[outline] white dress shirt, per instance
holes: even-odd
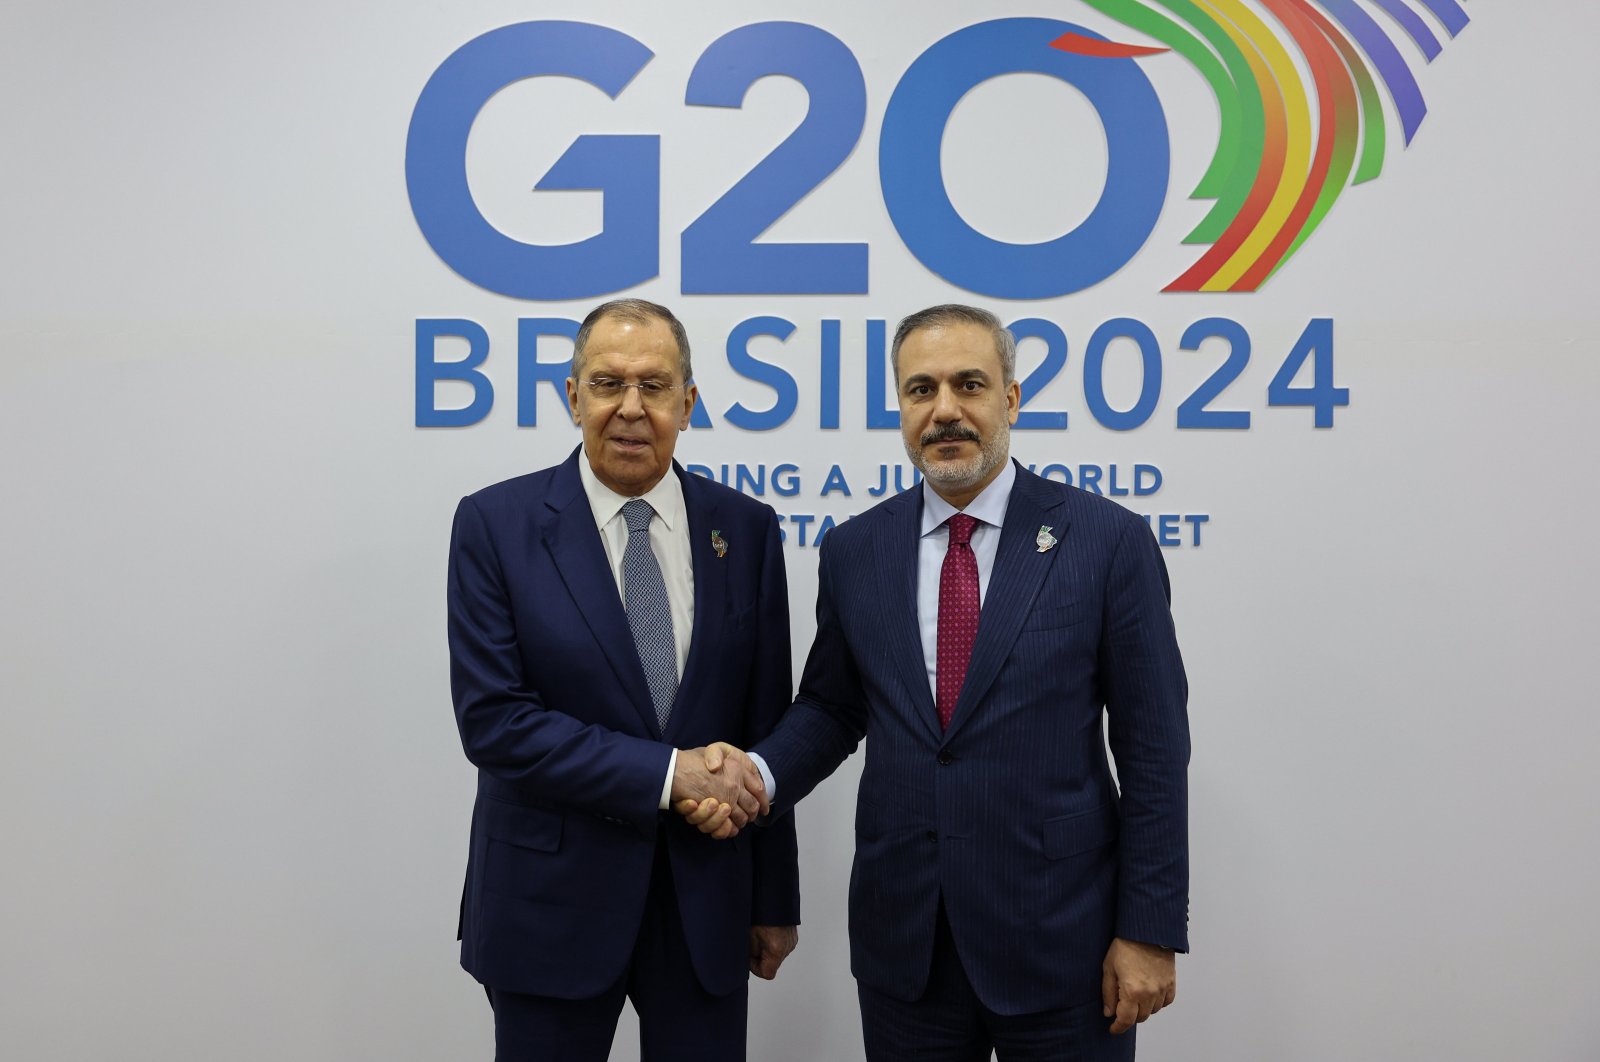
[[[1004,517],[1016,476],[1015,467],[1008,459],[1002,470],[964,509],[958,510],[943,498],[924,479],[922,516],[918,554],[917,601],[919,630],[930,688],[937,702],[937,640],[940,585],[942,569],[949,542],[949,530],[946,521],[959,511],[978,520],[969,543],[978,567],[980,608],[988,589],[994,568]]]
[[[650,545],[658,563],[668,597],[673,628],[678,678],[682,680],[692,636],[694,611],[693,569],[689,529],[681,482],[671,468],[656,485],[640,497],[656,511],[648,530]],[[586,456],[578,462],[580,475],[621,600],[625,600],[622,565],[629,534],[621,509],[632,498],[616,493],[598,480]],[[668,809],[677,753],[675,748],[670,758],[659,807]]]
[[[940,578],[949,540],[948,518],[958,512],[964,512],[977,520],[970,543],[978,567],[980,607],[992,576],[1005,514],[1016,476],[1015,466],[1008,459],[996,478],[962,510],[958,510],[934,491],[924,479],[922,516],[917,564],[917,604],[919,629],[930,690],[937,702],[937,637]],[[767,788],[769,799],[776,797],[776,782],[763,758],[756,754],[751,754]]]

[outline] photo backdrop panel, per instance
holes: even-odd
[[[1600,581],[1584,532],[1600,514],[1581,477],[1594,444],[1583,405],[1598,384],[1585,263],[1596,147],[1566,102],[1594,95],[1592,6],[1557,2],[1541,22],[1486,2],[1155,5],[1080,2],[1011,5],[478,4],[422,13],[363,3],[249,12],[196,4],[10,13],[0,44],[6,108],[0,453],[9,504],[0,657],[8,695],[0,753],[1,834],[14,896],[0,1044],[26,1058],[428,1059],[490,1053],[490,1016],[452,940],[473,784],[449,711],[442,588],[450,515],[461,494],[563,459],[579,441],[559,395],[574,324],[601,298],[635,294],[673,306],[692,336],[703,414],[678,447],[684,465],[762,497],[784,518],[796,661],[810,647],[819,540],[912,477],[895,424],[886,342],[901,315],[939,301],[992,307],[1018,334],[1027,405],[1011,448],[1020,462],[1148,514],[1167,563],[1192,692],[1192,955],[1180,961],[1180,1004],[1140,1030],[1143,1057],[1198,1059],[1589,1058],[1600,1037],[1581,987],[1599,933],[1583,905],[1600,887],[1587,756],[1599,736],[1585,674]],[[803,942],[776,982],[751,989],[752,1057],[798,1062],[860,1056],[844,914],[859,756],[802,806]],[[613,1057],[638,1057],[626,1015]]]

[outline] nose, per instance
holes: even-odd
[[[636,419],[643,416],[645,411],[643,402],[641,389],[637,386],[630,385],[625,388],[618,411],[623,416],[629,419]]]
[[[941,385],[937,393],[932,413],[934,421],[941,424],[959,421],[962,417],[961,405],[956,394],[953,389],[945,385]]]

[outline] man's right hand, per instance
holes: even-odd
[[[770,809],[760,772],[746,755],[734,746],[719,742],[707,747],[679,751],[670,794],[673,807],[700,831],[719,839],[730,838],[759,815],[767,813]]]

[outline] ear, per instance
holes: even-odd
[[[687,430],[690,425],[690,419],[692,411],[698,399],[698,388],[692,381],[685,387],[685,398],[683,410],[678,425],[678,431]]]
[[[569,376],[565,381],[567,401],[572,421],[575,425],[581,426],[581,420],[578,407],[578,385],[576,380]]]
[[[1020,382],[1014,379],[1005,387],[1005,393],[1007,409],[1008,424],[1015,425],[1018,421],[1020,410]]]

